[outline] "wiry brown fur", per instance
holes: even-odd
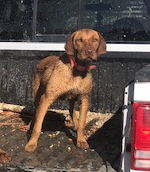
[[[48,107],[58,98],[64,98],[69,100],[70,107],[69,111],[73,121],[74,126],[77,131],[77,146],[85,149],[89,147],[84,135],[84,131],[87,113],[89,105],[89,96],[92,89],[92,78],[91,74],[88,70],[82,71],[78,70],[70,64],[69,60],[68,55],[74,56],[75,60],[79,65],[86,66],[89,62],[97,59],[97,57],[106,52],[106,44],[102,36],[97,32],[91,29],[82,29],[75,32],[70,36],[66,42],[65,49],[66,52],[61,57],[55,56],[50,56],[45,58],[39,62],[34,78],[33,83],[33,92],[35,99],[35,104],[36,112],[32,134],[30,139],[25,147],[25,151],[31,152],[35,150],[37,146],[37,142],[41,131],[43,120],[47,111]],[[81,102],[80,109],[80,113],[79,120],[77,119],[74,108],[74,104],[78,96]]]

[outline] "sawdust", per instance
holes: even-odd
[[[109,121],[110,119],[114,114],[110,113],[105,113],[104,115],[104,113],[88,112],[86,120],[86,128],[85,130],[87,139],[89,137],[104,125],[106,121],[107,123],[108,119]],[[64,115],[65,119],[65,120],[69,121],[71,120],[70,117],[68,110],[61,110],[51,109],[49,110],[57,113],[62,113]],[[79,119],[79,111],[76,111],[76,114]]]
[[[114,114],[110,113],[104,113],[106,114],[93,112],[88,112],[86,120],[86,126],[85,131],[87,139],[89,137],[104,125]],[[21,117],[21,115],[22,114],[9,111],[1,111],[0,114],[0,126],[9,125],[10,125],[14,128],[15,127],[19,128],[20,130],[26,132],[28,128],[28,127],[24,122]],[[58,113],[59,114],[63,114],[65,121],[71,121],[71,116],[70,118],[69,111],[67,110],[61,110],[53,109],[49,109],[49,111]],[[24,114],[24,118],[26,116],[28,118],[32,119],[32,116],[28,116],[28,114]],[[77,118],[79,118],[79,111],[76,111]],[[57,132],[55,133],[53,133],[53,135],[57,134]],[[52,136],[54,137],[56,136]],[[60,119],[61,121],[61,118]]]

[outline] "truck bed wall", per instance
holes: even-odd
[[[120,109],[123,104],[123,95],[124,89],[134,78],[136,72],[143,67],[149,63],[150,63],[150,60],[147,53],[113,53],[109,52],[104,55],[98,60],[96,69],[92,71],[93,75],[93,89],[91,97],[90,111],[101,112],[112,112],[114,113]],[[61,52],[25,51],[0,51],[0,102],[10,103],[22,105],[32,105],[31,84],[32,79],[35,69],[35,67],[39,60],[49,55],[58,55],[63,53]],[[68,104],[64,101],[56,101],[52,107],[55,108],[60,108],[64,109],[68,108]]]

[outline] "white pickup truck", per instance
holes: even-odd
[[[122,150],[121,171],[124,172],[143,172],[148,171],[150,172],[150,64],[138,71],[135,75],[135,80],[128,85],[125,89],[124,96],[123,118],[123,129],[122,146]]]

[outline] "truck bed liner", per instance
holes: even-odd
[[[5,165],[1,164],[0,167],[0,171],[25,172],[35,172],[78,172],[83,171],[96,172],[103,171],[114,172],[119,171],[120,156],[121,144],[121,114],[115,114],[107,121],[96,131],[89,136],[88,141],[90,145],[90,149],[86,150],[81,149],[76,147],[73,142],[72,142],[67,139],[76,133],[65,127],[63,119],[60,113],[49,112],[51,113],[46,116],[43,127],[43,131],[40,137],[37,150],[33,153],[28,153],[24,151],[24,147],[27,141],[27,133],[20,130],[20,126],[24,123],[28,123],[30,117],[20,114],[18,119],[18,113],[16,118],[9,117],[4,115],[0,115],[0,135],[1,133],[0,145],[3,149],[11,154],[12,158],[11,162]],[[91,123],[91,128],[96,121],[94,118]],[[89,130],[88,126],[86,130]]]

